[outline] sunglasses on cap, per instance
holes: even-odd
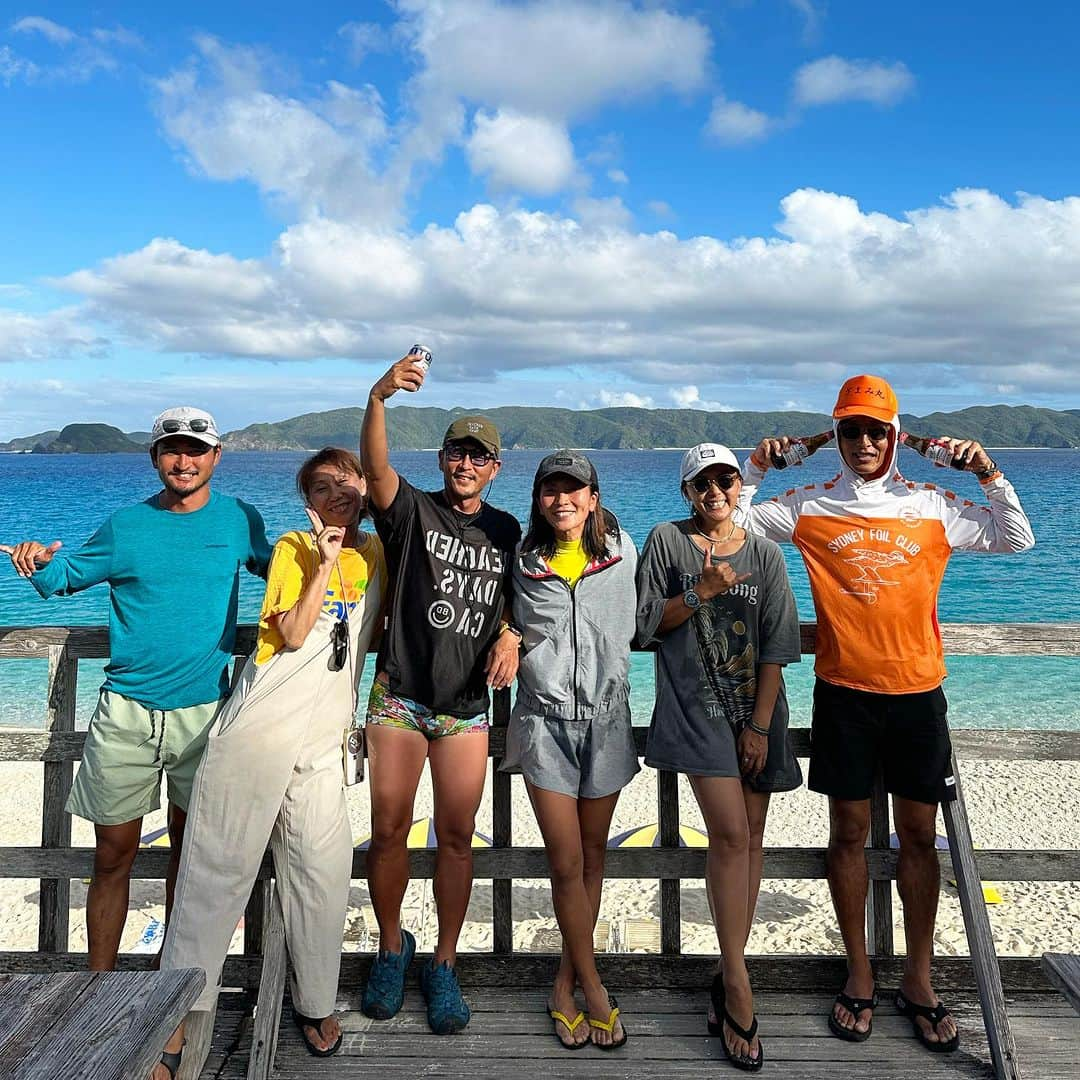
[[[890,429],[887,425],[879,424],[865,427],[856,423],[840,423],[837,428],[839,436],[850,441],[854,441],[862,438],[865,433],[873,442],[882,442],[887,440]]]
[[[706,477],[700,475],[689,481],[696,492],[703,494],[709,490],[710,486],[715,486],[718,490],[726,492],[732,489],[741,478],[740,474],[736,472],[726,472],[718,476]]]
[[[349,638],[347,621],[340,619],[334,625],[331,636],[332,653],[328,664],[329,670],[334,672],[341,671],[345,665],[348,656]]]
[[[486,450],[475,450],[469,449],[459,444],[450,443],[443,446],[443,452],[447,460],[454,462],[462,461],[467,456],[474,466],[481,467],[498,460],[497,455]]]
[[[189,420],[169,418],[162,421],[161,426],[163,432],[167,434],[174,434],[184,430],[196,433],[206,433],[209,429],[209,421],[204,418],[193,418]]]

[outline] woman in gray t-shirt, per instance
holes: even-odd
[[[685,455],[681,472],[682,491],[691,506],[689,519],[656,525],[645,544],[638,568],[638,635],[641,645],[656,648],[656,699],[644,758],[649,765],[687,774],[708,830],[707,886],[723,962],[713,981],[709,1032],[722,1035],[725,1054],[740,1068],[756,1070],[763,1059],[744,954],[761,879],[762,839],[770,793],[797,788],[803,779],[788,738],[788,712],[781,667],[800,660],[800,637],[797,613],[782,554],[776,544],[748,534],[733,519],[742,480],[734,453],[719,444],[700,444]]]

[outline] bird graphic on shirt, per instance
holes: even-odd
[[[893,551],[885,553],[869,549],[851,549],[854,557],[845,558],[845,562],[855,565],[859,571],[859,576],[851,580],[854,582],[864,582],[871,585],[896,585],[900,582],[887,580],[880,575],[879,568],[906,563],[909,562],[900,551]]]

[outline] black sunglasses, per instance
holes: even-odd
[[[348,655],[349,642],[348,623],[343,619],[339,619],[334,625],[331,636],[332,654],[329,663],[329,670],[334,672],[341,671],[345,665]]]
[[[454,462],[462,461],[467,455],[474,466],[481,467],[498,460],[497,455],[484,450],[472,450],[457,444],[448,444],[443,447],[443,452],[447,460]]]
[[[690,480],[694,490],[700,494],[707,492],[710,486],[715,486],[718,490],[726,492],[733,488],[741,478],[738,472],[724,473],[717,477],[710,477],[698,476]]]
[[[168,434],[174,434],[186,430],[197,433],[205,433],[209,428],[209,421],[203,418],[194,418],[190,420],[168,419],[162,421],[162,430]]]
[[[837,430],[840,437],[852,441],[860,440],[865,433],[873,442],[881,442],[887,440],[890,428],[884,425],[877,425],[870,427],[864,427],[858,424],[850,423],[838,424]]]

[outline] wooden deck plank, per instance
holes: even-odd
[[[392,1021],[374,1023],[354,1010],[342,1013],[343,1053],[318,1063],[307,1054],[289,1023],[282,1026],[274,1075],[277,1080],[367,1080],[372,1077],[470,1076],[470,1080],[496,1080],[525,1070],[543,1072],[546,1080],[592,1080],[621,1077],[631,1080],[699,1077],[724,1065],[720,1042],[704,1032],[705,990],[629,990],[619,995],[631,1036],[627,1049],[610,1054],[591,1048],[572,1054],[561,1049],[544,1012],[542,987],[465,989],[475,1016],[467,1031],[451,1038],[428,1033],[418,990],[410,983],[403,1011]],[[757,1002],[769,1076],[813,1080],[900,1080],[968,1077],[989,1080],[993,1074],[977,996],[971,989],[948,998],[962,1029],[962,1051],[953,1055],[932,1055],[919,1046],[887,995],[876,1014],[873,1039],[863,1045],[847,1044],[830,1036],[825,1020],[830,994],[758,993]],[[1024,1080],[1074,1080],[1080,1053],[1080,1019],[1055,992],[1008,995]],[[203,1080],[238,1080],[245,1075],[247,1050],[242,1044],[235,1053],[203,1074]],[[356,1006],[356,994],[344,994],[340,1006]]]

